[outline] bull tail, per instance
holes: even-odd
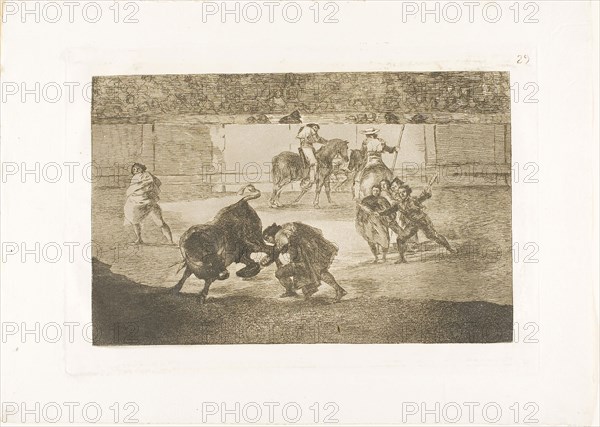
[[[178,261],[168,266],[167,265],[167,269],[169,269],[177,265],[179,265],[179,268],[176,273],[178,273],[183,267],[184,264],[185,266],[185,259]]]
[[[178,265],[178,268],[176,272],[174,273],[175,275],[179,273],[180,271],[186,267],[188,262],[189,262],[187,258],[184,255],[184,259],[183,259],[172,264],[167,267],[167,270],[172,268],[173,267]]]
[[[178,274],[187,264],[187,260],[184,258],[183,260],[179,262],[179,267],[175,274]]]
[[[179,262],[181,264],[180,265],[176,273],[177,274],[178,273],[184,268],[189,265],[190,266],[197,269],[201,268],[201,265],[200,265],[189,257],[186,252],[184,247],[180,245],[180,251],[183,259]]]
[[[252,191],[252,193],[246,196],[241,199],[243,201],[247,201],[256,199],[260,197],[262,193],[251,184],[248,184],[243,187],[236,193],[239,195],[243,195],[246,190],[248,190]]]

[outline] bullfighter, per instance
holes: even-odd
[[[397,263],[406,263],[405,255],[407,248],[407,242],[421,229],[428,239],[432,240],[444,247],[451,253],[457,252],[450,245],[445,237],[437,232],[429,216],[424,212],[422,203],[431,197],[431,186],[426,187],[418,197],[411,196],[412,190],[409,185],[404,184],[400,186],[397,192],[392,193],[395,201],[392,207],[378,214],[386,216],[398,212],[400,217],[402,226],[397,223],[390,224],[390,228],[397,234],[397,241],[399,256]]]
[[[136,237],[135,244],[143,244],[141,233],[141,224],[144,219],[149,216],[157,226],[160,226],[163,234],[169,243],[173,244],[172,234],[169,227],[162,217],[162,211],[158,203],[161,183],[159,179],[146,170],[146,166],[140,163],[133,163],[131,170],[132,176],[130,184],[126,192],[126,201],[124,207],[125,225],[132,224]]]
[[[266,257],[260,261],[264,267],[275,261],[278,268],[275,275],[286,291],[280,297],[289,297],[296,296],[296,289],[301,289],[306,299],[316,292],[322,281],[334,288],[336,292],[336,302],[348,293],[337,283],[334,276],[328,271],[338,251],[337,246],[325,238],[320,230],[300,222],[292,222],[281,225],[273,224],[265,229],[263,233],[263,239],[268,243],[275,246],[274,254]],[[279,259],[279,254],[289,254],[290,262],[284,265]]]
[[[378,137],[379,129],[371,128],[361,131],[366,137],[362,144],[361,149],[366,157],[366,162],[362,170],[357,175],[354,181],[359,183],[365,170],[370,167],[379,164],[383,164],[382,155],[383,152],[394,153],[398,151],[397,147],[389,147],[384,140]]]
[[[374,263],[379,261],[379,254],[381,253],[383,262],[385,262],[389,246],[389,218],[374,214],[377,212],[382,212],[391,207],[390,203],[381,195],[381,190],[379,186],[374,186],[371,191],[371,195],[364,198],[358,205],[356,220],[356,228],[359,233],[367,242],[375,258]]]

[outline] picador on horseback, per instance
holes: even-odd
[[[314,122],[300,128],[296,138],[300,140],[300,146],[298,150],[303,162],[305,174],[301,182],[301,188],[310,188],[315,182],[317,174],[318,163],[316,157],[316,150],[314,146],[315,143],[322,144],[324,143],[318,133],[320,126]]]
[[[360,172],[356,174],[355,181],[355,187],[358,183],[358,190],[357,199],[360,200],[370,194],[373,186],[378,184],[385,179],[389,180],[393,179],[392,171],[386,166],[382,159],[383,152],[392,153],[397,153],[399,148],[388,146],[384,140],[378,137],[379,129],[370,128],[360,132],[366,135],[366,139],[363,141],[361,149],[366,160],[364,166]]]
[[[273,192],[269,203],[271,207],[279,207],[283,206],[279,199],[282,191],[285,186],[300,180],[300,193],[292,203],[298,203],[314,184],[315,190],[315,197],[312,205],[318,208],[321,189],[324,188],[329,203],[333,203],[330,194],[330,177],[334,168],[334,160],[340,158],[343,163],[348,163],[348,141],[336,138],[327,140],[318,135],[319,125],[312,123],[301,127],[296,137],[300,140],[300,147],[297,153],[286,151],[274,156],[272,162],[272,170]],[[320,144],[319,148],[315,149],[314,144]]]
[[[357,177],[358,182],[362,177],[363,172],[370,167],[377,165],[383,164],[382,155],[383,152],[394,153],[399,149],[396,147],[391,147],[382,139],[378,137],[378,129],[371,128],[361,131],[366,137],[362,144],[362,149],[366,156],[366,162],[364,167]]]

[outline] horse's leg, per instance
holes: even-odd
[[[316,186],[315,191],[315,197],[313,202],[313,206],[316,208],[320,208],[319,201],[321,188],[322,184],[318,183]]]
[[[337,176],[336,179],[336,183],[332,186],[331,187],[331,191],[336,192],[337,192],[339,188],[343,183],[343,181],[341,180],[337,180]]]
[[[303,196],[307,193],[310,188],[311,187],[305,187],[301,189],[301,193],[298,196],[293,202],[294,204],[299,202]]]
[[[353,193],[353,199],[359,199],[360,191],[361,187],[361,183],[363,176],[362,172],[360,171],[355,174],[353,181],[352,189]]]
[[[286,178],[284,181],[279,184],[279,188],[276,194],[274,202],[277,207],[281,207],[283,206],[280,201],[280,197],[284,187],[292,182],[292,178]]]
[[[344,175],[343,179],[336,183],[336,185],[331,189],[335,192],[336,192],[341,189],[341,187],[349,180],[348,175]]]
[[[293,202],[294,203],[298,203],[301,199],[307,192],[309,188],[306,188],[302,189],[300,194],[299,195]]]
[[[316,177],[315,184],[315,198],[313,204],[314,208],[320,208],[319,203],[320,193],[322,188],[325,183],[326,179],[322,176],[319,174],[320,175]]]
[[[273,208],[275,208],[279,206],[277,202],[277,195],[282,191],[280,190],[284,187],[279,183],[277,184],[273,184],[273,194],[271,194],[271,198],[269,200],[269,205]]]
[[[374,243],[368,243],[369,246],[373,255],[374,255],[374,259],[373,263],[378,263],[379,259],[378,258],[378,252],[377,245]]]
[[[269,200],[270,207],[277,207],[276,198],[282,187],[280,184],[274,184],[273,186],[273,190],[271,198]]]
[[[324,185],[326,194],[329,204],[331,204],[333,203],[330,195],[331,188],[330,187],[330,182],[329,178],[326,178],[324,182]]]

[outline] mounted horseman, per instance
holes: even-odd
[[[356,197],[355,186],[355,179],[358,173],[363,169],[366,162],[366,153],[361,149],[349,149],[349,161],[345,162],[340,158],[334,160],[334,169],[331,176],[336,179],[336,183],[332,187],[333,192],[339,191],[348,183],[350,187],[349,191],[353,199]]]
[[[318,162],[316,156],[316,150],[313,144],[324,144],[326,141],[317,134],[320,129],[320,126],[314,122],[300,128],[296,137],[300,142],[299,153],[302,159],[305,172],[305,175],[301,183],[301,187],[309,189],[315,182],[317,174]]]
[[[374,128],[369,128],[361,131],[366,137],[362,144],[363,155],[367,158],[362,170],[356,175],[355,182],[359,183],[358,201],[369,195],[373,186],[378,185],[384,179],[389,180],[393,179],[393,173],[385,164],[382,159],[383,152],[390,153],[398,153],[398,147],[391,147],[382,139],[378,137],[379,130]]]
[[[321,189],[324,188],[328,201],[332,204],[330,182],[330,177],[334,168],[334,159],[341,158],[343,162],[348,162],[348,141],[337,139],[326,140],[318,135],[319,125],[313,123],[300,128],[296,138],[300,139],[299,154],[288,151],[283,152],[272,158],[272,172],[273,190],[270,202],[270,207],[282,207],[280,196],[284,186],[300,180],[301,186],[301,192],[293,203],[298,203],[314,184],[315,190],[314,207],[318,208]],[[322,144],[319,149],[315,149],[314,143]]]

